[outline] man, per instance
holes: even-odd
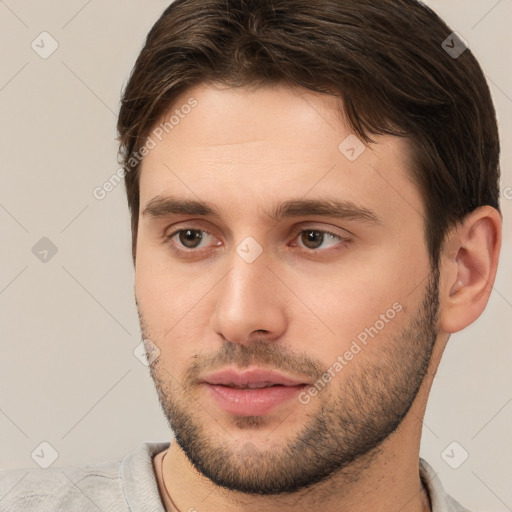
[[[118,126],[132,224],[135,294],[150,368],[164,413],[176,437],[171,443],[146,444],[121,462],[73,469],[66,479],[61,471],[33,471],[2,503],[2,510],[285,511],[295,510],[407,512],[468,510],[446,494],[430,465],[419,457],[422,422],[431,385],[449,336],[474,322],[486,306],[496,274],[501,240],[501,218],[498,201],[499,145],[494,108],[481,70],[469,49],[431,10],[413,0],[177,0],[167,9],[150,32],[124,92]]]

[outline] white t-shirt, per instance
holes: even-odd
[[[0,471],[0,512],[165,512],[159,493],[153,466],[153,456],[169,447],[168,443],[144,443],[120,461],[81,466],[53,467],[46,469],[19,469]],[[432,512],[470,512],[446,493],[434,470],[424,460],[420,458],[420,475],[428,490],[432,506]]]

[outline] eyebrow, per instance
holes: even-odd
[[[275,221],[279,221],[284,218],[288,218],[312,215],[364,222],[374,224],[382,224],[381,220],[375,212],[367,208],[358,205],[350,200],[327,199],[294,199],[273,205],[270,210],[263,212],[266,216]],[[194,215],[221,218],[219,210],[213,205],[204,201],[157,196],[148,202],[143,211],[142,215],[154,218],[159,218],[174,215]]]

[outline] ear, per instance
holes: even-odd
[[[496,275],[502,238],[502,217],[497,210],[489,206],[478,207],[466,219],[449,232],[441,253],[440,264],[440,321],[439,326],[442,331],[453,333],[460,331],[476,320],[481,314],[485,308],[492,290]]]

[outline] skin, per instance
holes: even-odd
[[[199,102],[144,158],[141,171],[139,228],[137,238],[135,293],[143,334],[161,353],[150,366],[162,407],[182,446],[172,441],[160,471],[164,451],[154,458],[154,468],[165,509],[174,510],[163,484],[179,510],[238,511],[282,511],[297,510],[406,512],[431,510],[429,500],[419,477],[419,450],[423,418],[431,385],[449,336],[473,322],[485,308],[495,278],[501,241],[501,215],[491,207],[481,207],[447,234],[440,262],[438,282],[434,279],[423,234],[424,207],[419,192],[407,174],[411,163],[406,139],[379,137],[353,163],[337,149],[352,131],[339,116],[337,99],[286,85],[254,89],[199,85],[183,93],[171,111],[193,97]],[[219,408],[198,380],[206,374],[228,365],[273,368],[312,384],[349,349],[353,340],[397,303],[403,308],[306,404],[293,400],[260,417],[234,417]],[[347,200],[378,215],[379,223],[308,214],[276,221],[263,214],[273,204],[292,199],[327,199]],[[172,195],[177,198],[207,201],[219,210],[220,217],[181,213],[157,217],[143,213],[151,199]],[[236,247],[250,235],[264,251],[250,264],[237,254]],[[169,236],[179,230],[202,230],[203,238],[197,248],[185,237]],[[314,245],[306,233],[328,230],[349,241],[327,236]],[[300,443],[307,428],[310,445]],[[313,484],[298,483],[301,477]]]

